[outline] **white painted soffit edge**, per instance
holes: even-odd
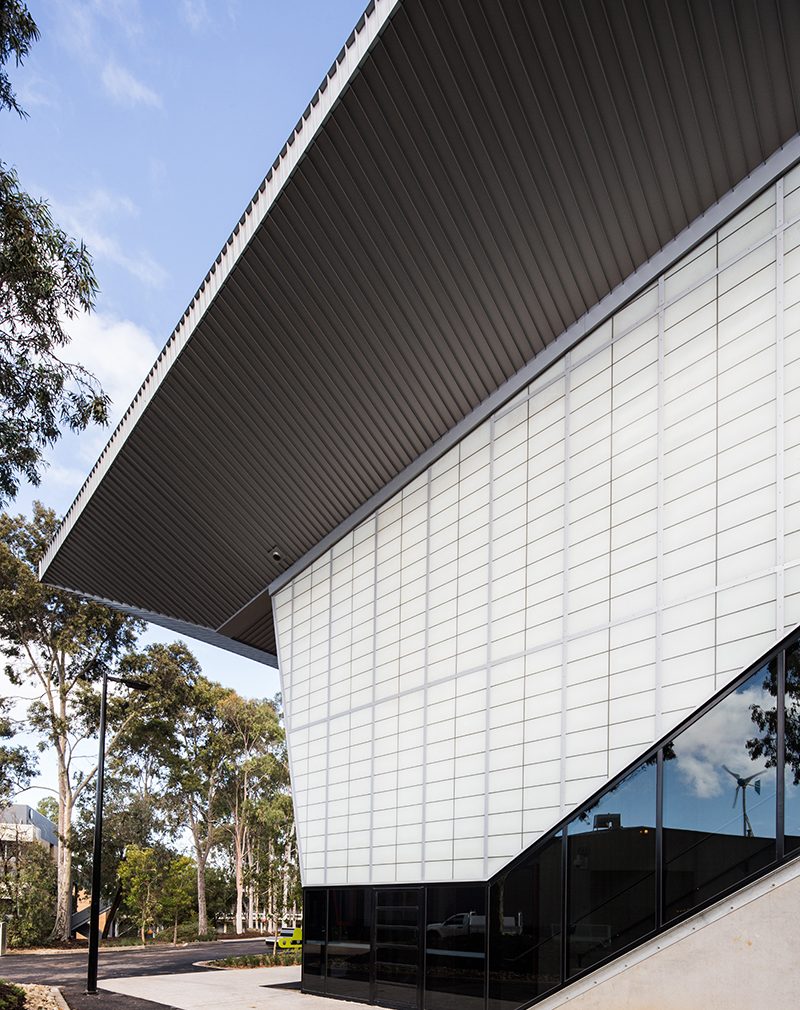
[[[507,381],[442,437],[278,577],[267,588],[272,596],[289,583],[447,452],[616,312],[639,294],[752,200],[800,161],[800,134],[796,134],[756,169],[577,320],[515,375]]]
[[[275,162],[260,185],[175,328],[67,512],[39,565],[40,580],[108,470],[207,310],[335,106],[401,0],[372,0],[295,127]]]
[[[177,634],[186,636],[273,668],[278,668],[278,657],[224,635],[217,630],[166,616],[131,605],[86,593],[80,593],[81,597],[122,612],[130,616],[164,628]],[[53,584],[52,588],[73,594],[75,590]]]

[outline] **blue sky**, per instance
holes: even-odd
[[[74,322],[71,356],[98,374],[113,400],[111,428],[63,438],[49,456],[50,465],[39,488],[23,487],[13,510],[27,513],[36,497],[62,514],[69,506],[113,429],[365,7],[361,0],[27,0],[42,34],[22,68],[10,71],[19,100],[30,116],[25,121],[6,111],[0,119],[0,159],[16,167],[25,190],[50,201],[56,221],[76,238],[83,238],[93,255],[100,288],[95,314]],[[190,642],[207,675],[250,696],[270,696],[278,690],[278,675],[268,668],[199,643]],[[171,633],[154,627],[145,640],[171,641]],[[45,780],[52,776],[45,760],[41,768]],[[0,680],[0,694],[13,694]],[[34,804],[37,790],[25,795]]]

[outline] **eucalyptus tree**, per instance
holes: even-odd
[[[168,645],[152,645],[126,658],[124,665],[125,672],[152,685],[139,707],[138,718],[128,727],[125,746],[142,761],[147,754],[158,769],[160,804],[167,822],[177,832],[186,827],[191,835],[195,858],[197,879],[198,929],[201,936],[209,932],[206,896],[206,870],[210,856],[223,834],[222,822],[225,805],[223,786],[228,750],[220,704],[231,692],[203,676],[198,661],[184,643],[179,642]]]
[[[97,286],[90,255],[82,242],[75,241],[54,223],[47,203],[24,192],[14,169],[0,161],[0,507],[14,498],[22,476],[36,486],[40,481],[44,450],[56,442],[64,427],[80,431],[92,423],[107,424],[109,400],[94,375],[79,364],[66,360],[64,353],[70,341],[69,323],[76,315],[93,309]],[[28,7],[20,0],[0,0],[0,109],[24,115],[4,66],[10,61],[21,64],[40,34]]]
[[[253,831],[258,825],[256,814],[258,805],[270,792],[280,773],[276,752],[282,742],[283,736],[275,706],[269,701],[243,698],[233,691],[221,698],[219,706],[227,755],[224,766],[223,793],[227,809],[227,821],[231,839],[236,896],[234,920],[236,934],[244,932],[244,903],[246,867],[249,871],[247,884],[252,884],[253,859]],[[249,886],[250,898],[248,904],[249,926],[254,926],[255,887]]]
[[[30,726],[41,735],[40,749],[50,749],[56,761],[58,806],[57,901],[53,936],[65,940],[70,936],[72,868],[72,817],[77,802],[95,780],[96,764],[86,767],[78,758],[83,747],[96,736],[99,718],[99,684],[104,672],[116,670],[123,654],[131,650],[143,624],[107,607],[46,586],[37,577],[38,563],[58,527],[55,513],[36,502],[31,519],[0,513],[0,650],[7,660],[5,671],[12,684],[32,686],[36,696],[28,711]],[[112,753],[124,736],[136,710],[127,705],[125,691],[110,694],[109,723],[112,729],[106,748]]]

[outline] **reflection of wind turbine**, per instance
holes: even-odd
[[[744,778],[723,764],[723,769],[736,779],[737,784],[732,805],[735,809],[740,789],[742,794],[743,832],[743,836],[748,837],[753,837],[753,831],[752,826],[746,811],[746,789],[752,783],[756,794],[760,796],[761,788],[761,780],[756,778],[763,772],[757,772],[746,778]],[[754,778],[758,780],[753,782]]]

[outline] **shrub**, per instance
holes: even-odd
[[[25,947],[41,945],[46,942],[51,932],[54,920],[56,885],[56,866],[46,848],[37,844],[15,842],[10,853],[11,860],[0,883],[0,914],[8,918],[8,943],[10,947]]]
[[[0,979],[0,1010],[24,1010],[26,999],[25,991],[19,987],[5,980]]]
[[[196,919],[195,920],[179,924],[177,931],[177,941],[180,943],[214,940],[217,936],[217,931],[211,927],[208,933],[202,934],[198,934],[198,923]],[[171,943],[173,939],[173,927],[169,926],[156,934],[155,939],[160,942],[166,942]]]
[[[276,954],[260,954],[233,956],[214,960],[209,962],[210,966],[228,968],[250,968],[299,965],[301,960],[301,951],[288,951]]]

